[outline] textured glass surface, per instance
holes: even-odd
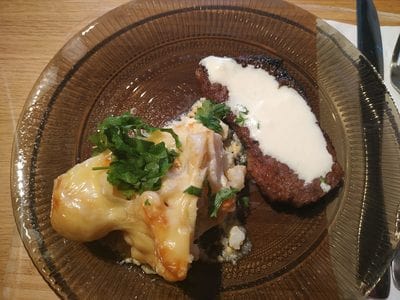
[[[218,297],[229,299],[314,298],[354,298],[369,292],[389,263],[399,239],[400,174],[399,115],[378,75],[353,46],[331,27],[308,12],[282,1],[244,0],[151,1],[137,0],[113,10],[77,33],[57,54],[40,76],[27,101],[18,126],[13,152],[12,175],[12,193],[15,218],[24,244],[36,266],[50,286],[63,298],[104,299],[184,299],[189,298],[210,299]],[[154,275],[146,275],[137,267],[118,264],[122,251],[112,246],[113,235],[104,241],[82,244],[66,240],[54,232],[50,225],[49,218],[53,180],[89,154],[88,136],[105,116],[131,110],[156,126],[186,111],[201,95],[194,77],[194,71],[200,59],[210,54],[232,56],[252,54],[265,54],[282,58],[287,69],[304,88],[308,99],[323,128],[330,137],[346,175],[341,188],[330,193],[315,205],[299,209],[271,205],[258,192],[256,186],[250,186],[251,212],[246,224],[253,247],[252,252],[235,265],[194,263],[186,280],[180,283],[169,283]]]

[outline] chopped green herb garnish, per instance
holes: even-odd
[[[210,217],[217,217],[218,211],[224,201],[225,201],[232,198],[233,197],[240,191],[234,188],[224,188],[217,192],[217,194],[215,196],[214,200],[212,203]]]
[[[239,112],[239,114],[235,119],[235,123],[242,127],[244,126],[247,119],[244,113],[243,112]]]
[[[320,178],[320,182],[326,184],[326,179],[325,178],[321,176]]]
[[[242,207],[248,208],[249,206],[249,200],[250,200],[248,196],[244,196],[239,199],[240,203],[244,206]]]
[[[195,115],[195,119],[201,122],[205,126],[210,129],[218,133],[222,133],[223,130],[220,124],[220,120],[226,116],[230,110],[228,106],[223,103],[217,103],[219,104],[214,103],[209,100],[205,100],[202,104],[202,106],[198,108]]]
[[[195,196],[200,197],[201,193],[202,193],[202,189],[191,185],[192,186],[190,186],[186,189],[184,190],[184,194],[185,193]]]
[[[242,127],[244,126],[247,119],[246,115],[248,115],[249,111],[246,106],[240,105],[239,104],[238,109],[237,107],[239,113],[238,114],[235,119],[235,123]]]
[[[113,116],[106,118],[103,122],[99,124],[97,132],[88,139],[95,145],[93,149],[93,155],[98,154],[108,149],[112,152],[112,159],[107,174],[107,179],[111,184],[115,186],[129,199],[136,193],[141,193],[147,190],[157,191],[161,186],[161,179],[166,173],[177,156],[177,153],[173,150],[167,149],[164,142],[156,144],[152,142],[144,139],[151,133],[158,130],[170,133],[174,139],[178,149],[181,145],[178,136],[170,129],[153,127],[147,124],[138,117],[133,116],[129,113],[125,113],[120,116]],[[104,167],[95,167],[95,171]]]
[[[260,122],[258,120],[257,125],[257,129],[260,129]]]
[[[246,115],[250,112],[249,111],[247,107],[242,105],[238,105],[237,107],[239,112],[241,112]]]
[[[151,204],[149,200],[150,199],[146,199],[144,203],[146,206],[150,206]]]

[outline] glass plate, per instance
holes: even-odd
[[[17,129],[12,158],[12,194],[15,219],[25,246],[34,263],[49,284],[61,298],[111,299],[216,298],[240,299],[263,298],[354,298],[369,292],[388,265],[399,239],[400,174],[399,115],[379,76],[365,59],[347,40],[324,22],[304,10],[282,1],[231,0],[154,1],[136,0],[111,11],[76,34],[57,54],[42,73],[28,98]],[[87,138],[100,120],[109,115],[131,110],[157,126],[187,110],[201,95],[193,74],[200,58],[211,54],[232,56],[252,54],[265,54],[282,58],[287,69],[304,88],[311,105],[324,129],[331,139],[345,173],[342,186],[314,205],[300,209],[271,205],[251,186],[251,212],[246,224],[253,247],[251,254],[240,260],[237,265],[194,263],[186,280],[180,283],[169,283],[154,275],[146,275],[137,267],[118,264],[121,255],[111,245],[102,242],[78,243],[66,240],[53,231],[49,219],[53,179],[89,155]]]

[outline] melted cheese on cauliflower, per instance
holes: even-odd
[[[201,187],[206,179],[213,193],[224,187],[243,188],[246,167],[227,165],[221,135],[217,134],[190,118],[183,118],[183,120],[174,124],[173,129],[178,135],[182,143],[182,151],[163,180],[161,189],[157,191],[146,191],[131,200],[126,200],[107,180],[107,170],[92,170],[93,167],[109,166],[112,154],[106,151],[75,166],[55,180],[52,199],[51,222],[54,229],[68,239],[80,241],[92,241],[103,237],[113,230],[122,230],[125,240],[131,247],[132,259],[151,268],[168,281],[179,281],[186,277],[190,263],[196,255],[193,244],[194,239],[210,228],[222,222],[227,214],[235,209],[235,201],[227,201],[221,207],[216,218],[210,218],[208,211],[208,199],[184,193],[189,186]],[[154,142],[164,141],[167,146],[172,148],[175,142],[169,133],[155,132],[148,139]]]

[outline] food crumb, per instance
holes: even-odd
[[[149,274],[157,274],[151,267],[146,264],[143,264],[141,263],[137,260],[133,258],[126,258],[122,260],[117,263],[121,265],[126,264],[133,264],[139,266],[140,266],[144,273]]]
[[[246,231],[244,227],[234,225],[229,231],[229,236],[222,238],[221,243],[223,247],[221,254],[217,258],[219,262],[230,262],[234,265],[236,265],[237,261],[241,258],[246,255],[251,251],[252,245],[250,241],[246,237]]]
[[[242,227],[237,226],[233,226],[230,231],[229,234],[229,246],[236,250],[239,250],[245,239],[245,234],[246,232],[244,228]]]
[[[331,188],[332,187],[324,182],[322,182],[321,181],[320,186],[324,193],[326,193],[330,191]]]

